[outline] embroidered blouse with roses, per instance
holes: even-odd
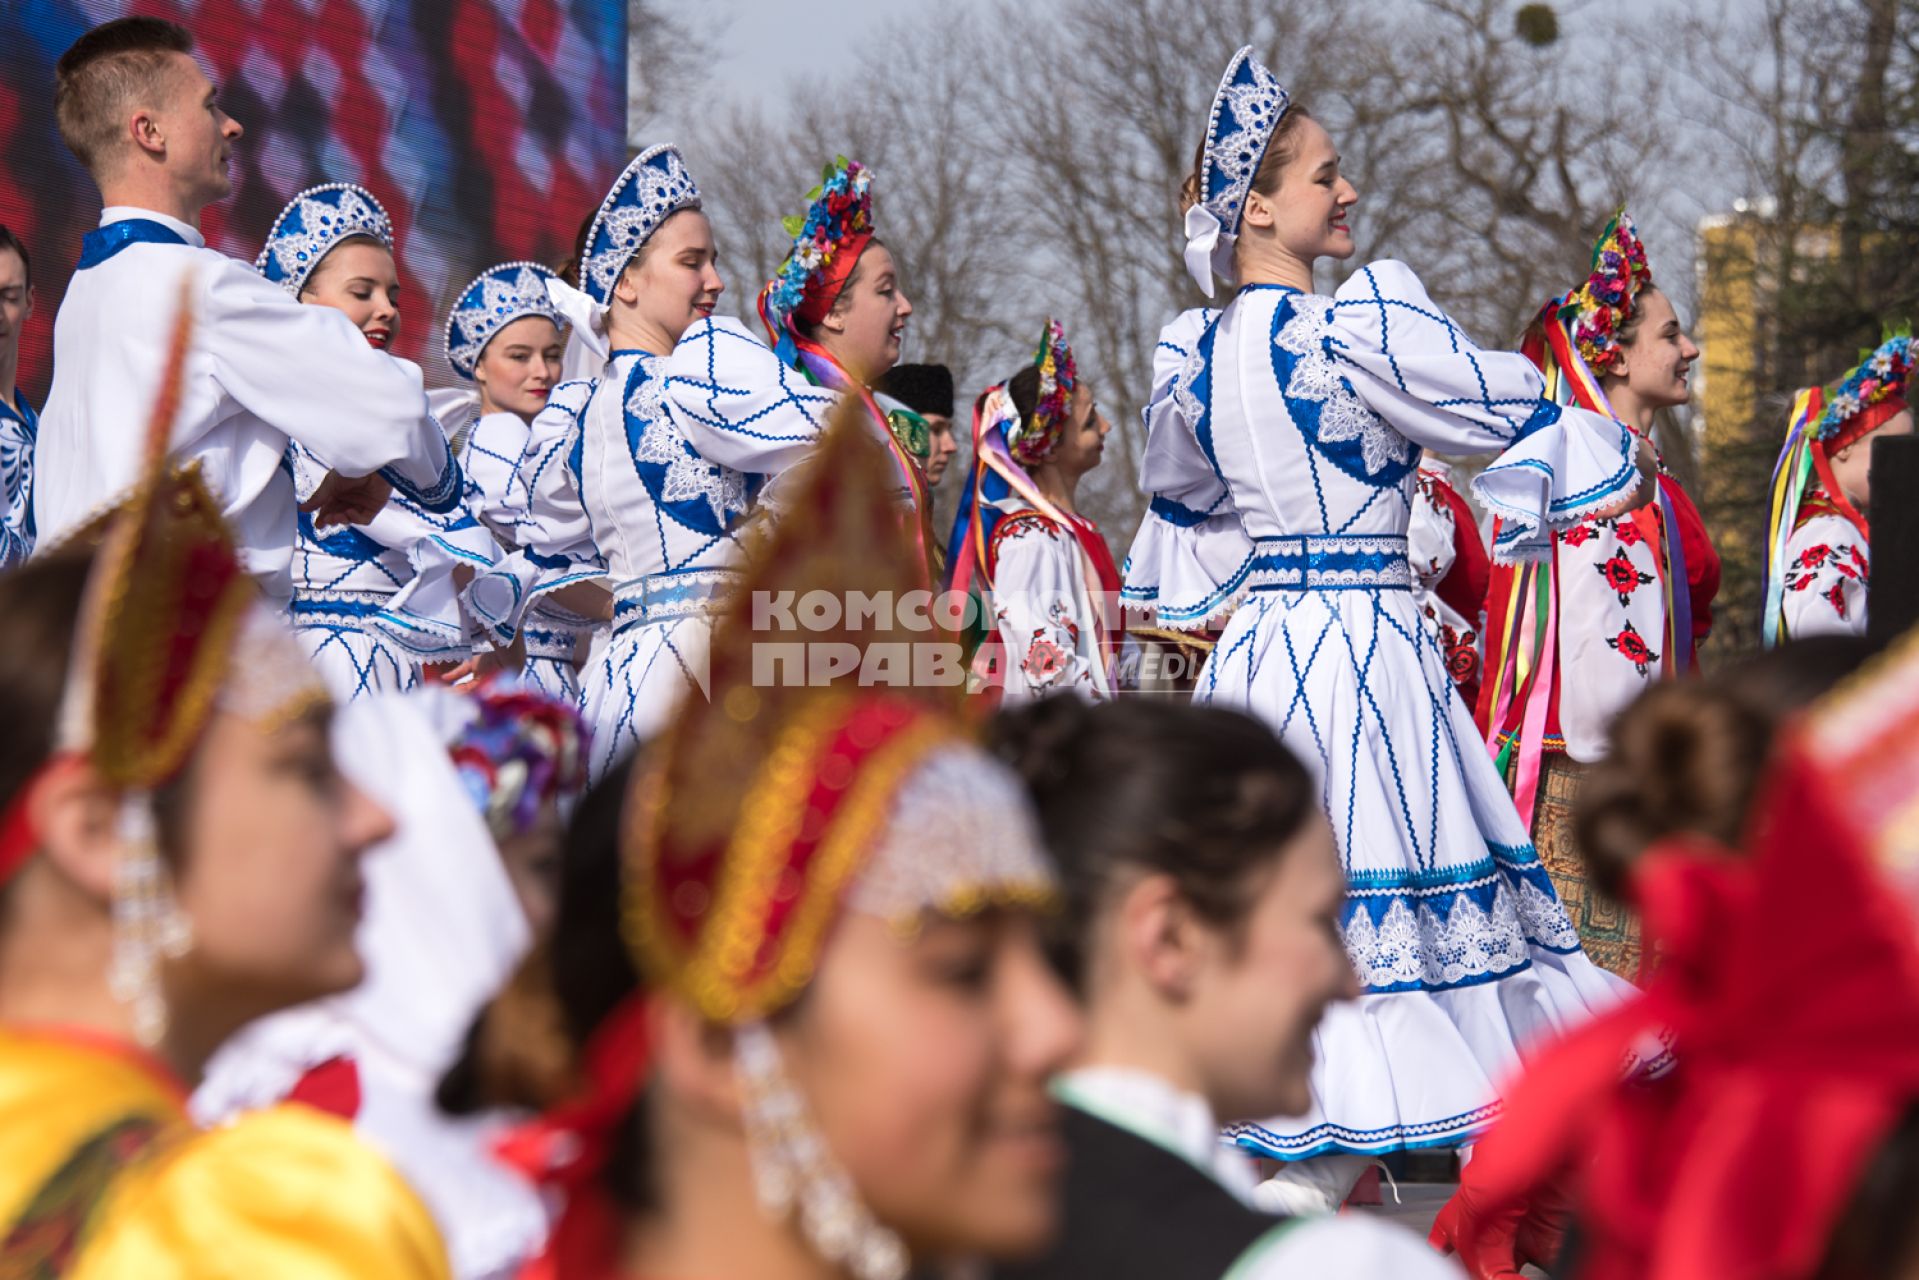
[[[1789,546],[1782,599],[1788,635],[1795,637],[1819,634],[1865,635],[1869,578],[1869,548],[1859,529],[1823,492],[1815,490],[1804,500]]]

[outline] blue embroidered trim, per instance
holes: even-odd
[[[1371,1130],[1358,1130],[1326,1122],[1298,1134],[1281,1135],[1258,1124],[1241,1123],[1228,1126],[1221,1137],[1226,1142],[1267,1158],[1295,1161],[1335,1152],[1376,1156],[1394,1151],[1459,1145],[1476,1135],[1501,1114],[1502,1103],[1495,1101],[1458,1115],[1435,1121],[1393,1125]]]
[[[618,636],[637,627],[694,616],[712,616],[740,584],[741,575],[737,570],[702,568],[654,574],[622,582],[616,587],[613,635]]]
[[[410,499],[426,511],[435,514],[446,514],[457,506],[465,488],[462,471],[450,448],[443,441],[444,465],[440,478],[430,489],[420,490],[391,466],[382,468],[379,474],[390,482],[396,491]]]
[[[737,507],[727,501],[726,484],[728,469],[704,459],[664,413],[658,420],[643,419],[634,412],[634,403],[646,382],[665,379],[665,360],[659,357],[642,357],[634,362],[623,384],[622,415],[629,456],[656,509],[691,531],[709,538],[720,538],[746,511],[754,487],[750,479],[741,477]],[[684,496],[670,499],[669,494],[678,491]],[[573,464],[577,473],[577,455]]]
[[[306,593],[296,597],[289,603],[289,613],[295,624],[331,622],[353,623],[381,614],[391,597],[381,592],[347,592]]]
[[[1197,344],[1202,360],[1198,371],[1189,384],[1189,393],[1199,406],[1198,420],[1188,424],[1216,476],[1225,484],[1213,443],[1211,417],[1211,379],[1213,355],[1220,317],[1216,317],[1207,327]]]
[[[88,269],[102,264],[136,243],[187,245],[186,238],[163,224],[150,219],[134,218],[119,221],[96,228],[83,235],[82,251],[75,271]]]
[[[1321,328],[1317,358],[1327,362],[1331,383],[1309,376],[1307,383],[1320,382],[1323,393],[1318,399],[1292,395],[1297,370],[1313,355],[1303,356],[1282,345],[1279,337],[1296,316],[1309,325],[1313,319],[1296,307],[1293,296],[1283,296],[1274,308],[1268,345],[1273,375],[1289,416],[1311,448],[1347,476],[1369,487],[1398,487],[1417,467],[1418,451],[1358,397],[1347,377],[1332,367],[1332,339]],[[1368,466],[1367,437],[1389,440],[1394,456],[1381,458],[1377,470]],[[1392,360],[1382,329],[1382,351]],[[1329,421],[1321,421],[1329,410],[1341,415]],[[1309,368],[1310,376],[1321,371]]]
[[[1149,503],[1149,510],[1166,522],[1180,528],[1193,528],[1205,522],[1213,513],[1188,507],[1172,499],[1156,494]]]
[[[1222,612],[1238,593],[1252,570],[1255,554],[1250,552],[1239,566],[1210,593],[1188,606],[1174,607],[1159,603],[1159,587],[1124,585],[1120,593],[1121,602],[1152,608],[1157,621],[1174,628],[1204,624]]]
[[[527,657],[570,661],[576,652],[577,634],[570,631],[528,625],[521,628]]]
[[[1557,422],[1563,414],[1563,408],[1556,402],[1542,397],[1529,418],[1521,425],[1513,438],[1513,443],[1517,443],[1537,432]]]
[[[1400,535],[1314,535],[1255,539],[1255,552],[1250,565],[1250,589],[1254,591],[1354,590],[1410,590],[1412,583],[1407,537]]]

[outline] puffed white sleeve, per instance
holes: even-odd
[[[1416,582],[1422,591],[1433,592],[1451,570],[1457,556],[1456,519],[1451,507],[1435,495],[1423,474],[1415,488],[1408,529],[1409,557]]]
[[[1164,328],[1154,351],[1152,395],[1142,412],[1148,435],[1138,483],[1150,502],[1123,565],[1122,605],[1166,628],[1198,631],[1220,623],[1231,613],[1254,553],[1228,491],[1195,436],[1195,417],[1204,411],[1194,379],[1203,371],[1210,331],[1220,312],[1206,308],[1185,311]]]
[[[776,354],[735,319],[714,317],[696,322],[681,339],[666,363],[665,403],[686,440],[704,459],[739,472],[773,479],[791,468],[810,452],[839,393],[813,384],[805,375],[782,362]]]
[[[1787,635],[1794,639],[1823,634],[1864,635],[1866,630],[1869,569],[1868,551],[1851,523],[1840,516],[1820,515],[1810,519],[1793,533],[1788,545],[1782,602]]]
[[[593,381],[575,381],[555,386],[544,409],[533,420],[516,469],[526,491],[526,514],[517,527],[518,547],[474,580],[465,597],[467,606],[497,645],[511,643],[527,607],[541,595],[571,584],[605,577],[606,565],[595,542],[580,492],[579,453],[582,443],[582,420],[598,384]]]
[[[516,546],[521,540],[520,529],[531,516],[531,493],[521,468],[531,436],[530,425],[514,413],[498,412],[480,416],[468,430],[461,460],[471,488],[473,510],[480,520]]]
[[[447,512],[459,504],[463,493],[460,473],[447,441],[429,415],[420,368],[372,348],[344,315],[331,307],[303,305],[240,263],[232,261],[201,276],[202,337],[219,384],[241,404],[345,475],[360,476],[378,472],[428,511]]]
[[[1065,690],[1099,700],[1109,693],[1097,621],[1091,614],[1075,536],[1049,519],[1030,512],[1008,516],[996,532],[991,553],[994,561],[992,607],[1003,654],[1003,701],[1008,704],[1032,700]]]
[[[1500,456],[1472,481],[1476,497],[1502,521],[1493,553],[1505,563],[1546,554],[1550,532],[1630,500],[1640,486],[1636,439],[1625,425],[1612,418],[1547,400],[1542,374],[1522,354],[1480,348],[1430,299],[1422,283],[1404,263],[1387,260],[1361,268],[1336,291],[1325,346],[1362,401],[1400,434],[1433,452],[1453,456],[1498,450]]]

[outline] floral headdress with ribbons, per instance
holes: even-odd
[[[1581,286],[1548,307],[1567,328],[1578,354],[1595,374],[1604,374],[1620,359],[1619,334],[1631,321],[1640,292],[1651,284],[1652,276],[1645,248],[1628,213],[1622,208],[1605,227],[1594,247],[1589,276]]]
[[[972,595],[979,601],[977,617],[990,617],[983,594],[992,589],[991,548],[1011,502],[1018,501],[1063,525],[1067,519],[1039,489],[1028,470],[1049,458],[1062,436],[1077,385],[1077,364],[1056,318],[1046,320],[1033,362],[1040,373],[1036,409],[1022,419],[1009,392],[1010,379],[989,387],[974,403],[973,456],[948,542],[948,559],[944,583],[948,590]],[[984,638],[984,634],[967,637],[975,648]]]
[[[795,595],[900,602],[922,581],[911,548],[899,538],[890,462],[850,398],[834,411],[787,514],[754,554],[712,641],[710,698],[690,697],[636,766],[622,837],[622,927],[644,985],[609,1017],[588,1049],[590,1096],[548,1119],[568,1136],[536,1145],[563,1153],[607,1151],[605,1126],[625,1112],[645,1080],[648,1051],[637,1007],[652,999],[674,999],[733,1033],[747,1104],[747,1130],[762,1207],[777,1218],[793,1215],[811,1247],[863,1280],[901,1280],[909,1263],[902,1242],[864,1206],[834,1154],[813,1127],[805,1098],[786,1075],[765,1020],[790,1005],[809,985],[837,920],[849,910],[911,932],[927,913],[960,916],[997,905],[1050,902],[1054,882],[1017,779],[979,748],[959,722],[959,688],[912,684],[915,645],[951,639],[901,614],[842,616],[838,624],[794,632],[762,617],[764,601]],[[570,1156],[563,1174],[581,1206],[556,1232],[556,1252],[593,1252],[575,1233],[600,1230],[607,1220]],[[768,660],[798,650],[799,669]]]
[[[1870,534],[1865,516],[1855,508],[1839,486],[1830,466],[1835,453],[1860,440],[1908,407],[1907,395],[1915,360],[1910,326],[1886,333],[1878,347],[1862,352],[1860,362],[1831,388],[1811,387],[1796,393],[1782,451],[1773,469],[1767,555],[1767,588],[1763,632],[1766,645],[1776,645],[1784,635],[1784,577],[1790,561],[1788,546],[1811,495],[1853,524],[1865,538]]]
[[[297,297],[318,265],[333,248],[350,239],[371,239],[392,251],[395,235],[390,217],[376,197],[364,187],[351,183],[329,183],[311,187],[295,196],[276,217],[254,266],[268,279]]]
[[[1466,1170],[1466,1213],[1454,1236],[1463,1256],[1479,1255],[1563,1175],[1575,1177],[1582,1245],[1580,1274],[1593,1280],[1668,1280],[1707,1275],[1733,1280],[1788,1280],[1820,1274],[1832,1236],[1875,1151],[1919,1099],[1919,752],[1919,637],[1911,637],[1833,692],[1782,734],[1739,858],[1699,837],[1678,837],[1649,851],[1633,868],[1634,895],[1662,962],[1637,995],[1534,1055]],[[1620,1066],[1646,1037],[1670,1037],[1678,1066],[1658,1079],[1624,1078]]]
[[[137,1035],[150,1046],[164,1032],[165,1012],[153,970],[159,954],[178,955],[187,944],[183,921],[162,907],[163,872],[154,845],[150,794],[180,776],[217,708],[269,727],[327,703],[326,688],[290,633],[265,604],[196,465],[170,467],[168,451],[191,340],[192,316],[184,290],[166,366],[145,435],[140,475],[130,495],[76,532],[69,545],[96,547],[79,614],[51,759],[14,794],[0,820],[0,887],[18,872],[40,845],[31,814],[31,797],[44,778],[83,759],[104,783],[120,792],[124,861],[116,891],[115,994],[133,1006]]]
[[[1073,353],[1057,320],[1049,317],[1044,327],[1033,361],[1039,372],[1039,395],[1033,412],[1008,430],[1008,443],[1013,456],[1025,466],[1036,465],[1048,458],[1057,446],[1070,416],[1073,397],[1077,384],[1077,368]]]
[[[841,155],[823,170],[820,184],[807,194],[809,205],[804,215],[784,218],[781,226],[794,239],[789,253],[760,295],[759,312],[775,347],[789,364],[797,365],[797,324],[816,324],[829,313],[874,235],[870,169]]]
[[[1233,253],[1243,216],[1245,201],[1273,135],[1290,104],[1290,96],[1274,74],[1255,59],[1250,44],[1239,49],[1229,63],[1212,100],[1198,173],[1199,199],[1185,214],[1184,228],[1187,240],[1183,258],[1189,273],[1207,297],[1214,297],[1214,278],[1231,283],[1234,278]]]
[[[461,781],[496,839],[506,839],[532,829],[549,805],[565,811],[584,789],[587,729],[577,708],[516,677],[501,677],[453,689],[464,713],[449,735],[449,754]]]

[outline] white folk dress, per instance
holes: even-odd
[[[561,384],[533,425],[525,477],[531,494],[524,547],[546,576],[533,589],[534,600],[554,582],[605,576],[613,588],[615,610],[610,640],[584,673],[582,709],[594,735],[588,773],[595,780],[638,744],[662,729],[682,697],[705,690],[713,615],[740,579],[740,527],[765,482],[788,469],[810,449],[838,393],[814,386],[733,320],[709,319],[692,326],[669,357],[633,350],[614,350],[601,378]]]
[[[491,568],[497,553],[491,536],[460,502],[438,513],[396,488],[385,507],[365,524],[318,529],[310,513],[297,512],[291,570],[292,596],[288,609],[295,636],[320,671],[334,697],[344,701],[378,692],[401,692],[418,686],[423,662],[458,662],[471,654],[470,632],[461,612],[455,567],[466,564],[475,573]],[[305,501],[332,467],[300,442],[288,442],[283,465],[292,474],[294,495]],[[426,423],[437,434],[442,428],[429,414]],[[463,490],[471,488],[456,469]]]
[[[995,641],[981,651],[997,667],[1004,704],[1015,704],[1069,691],[1092,701],[1108,700],[1114,693],[1113,652],[1106,613],[1106,589],[1086,540],[1102,537],[1093,521],[1061,511],[1057,520],[1011,494],[1002,503],[1011,509],[996,525],[988,551]],[[1108,559],[1105,572],[1114,572]]]
[[[1786,634],[1794,639],[1817,634],[1865,635],[1870,563],[1869,544],[1860,529],[1819,492],[1812,492],[1802,504],[1800,519],[1788,543],[1782,600]]]
[[[1406,538],[1420,447],[1447,454],[1503,451],[1474,484],[1481,502],[1506,519],[1499,556],[1540,555],[1547,530],[1623,500],[1638,486],[1631,436],[1618,423],[1541,399],[1542,377],[1520,355],[1479,350],[1432,302],[1410,269],[1389,260],[1361,269],[1331,298],[1277,286],[1249,286],[1196,338],[1175,331],[1172,344],[1191,348],[1155,408],[1142,482],[1157,496],[1130,559],[1128,599],[1153,602],[1159,622],[1195,627],[1231,615],[1200,678],[1195,699],[1245,709],[1270,723],[1315,774],[1351,886],[1341,928],[1366,995],[1330,1010],[1317,1033],[1312,1109],[1305,1115],[1233,1127],[1240,1145],[1289,1161],[1329,1153],[1369,1154],[1470,1141],[1499,1111],[1497,1086],[1530,1042],[1582,1020],[1624,988],[1589,962],[1415,604]]]
[[[501,545],[503,555],[524,546],[531,513],[531,490],[527,478],[550,460],[531,448],[531,424],[514,413],[496,412],[479,416],[459,437],[461,464],[469,479],[470,511]],[[517,634],[523,639],[525,660],[521,678],[548,696],[577,706],[583,698],[577,655],[597,624],[573,614],[547,599],[536,600],[518,620]],[[512,643],[511,625],[495,629],[492,618],[484,626],[496,646]]]
[[[35,541],[32,502],[33,457],[38,433],[38,418],[23,391],[15,390],[15,407],[0,401],[0,571],[22,564],[32,553]]]

